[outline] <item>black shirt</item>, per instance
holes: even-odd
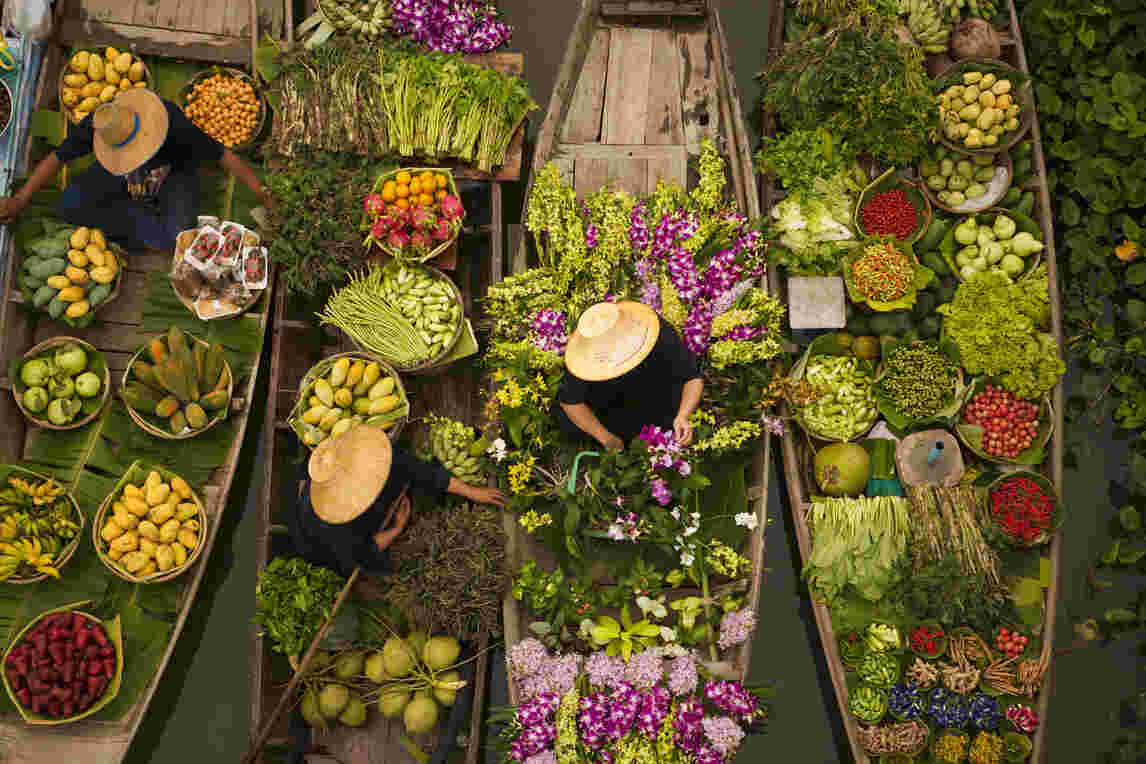
[[[669,427],[679,408],[684,383],[701,377],[697,358],[685,345],[671,324],[660,317],[660,328],[657,340],[651,352],[638,366],[617,378],[592,382],[581,379],[566,371],[559,394],[559,401],[566,405],[586,404],[609,431],[628,443],[646,425]]]
[[[451,476],[450,472],[440,465],[424,462],[395,447],[389,476],[381,494],[363,514],[346,524],[330,524],[320,519],[315,513],[311,503],[309,478],[304,482],[301,496],[295,504],[296,512],[291,523],[291,533],[297,552],[311,563],[331,568],[343,576],[349,576],[357,566],[366,572],[385,572],[389,566],[389,550],[379,551],[373,537],[381,528],[390,507],[399,496],[403,487],[409,486],[409,493],[435,499],[445,493]]]
[[[205,133],[187,118],[180,107],[164,99],[169,118],[169,127],[165,141],[156,154],[137,170],[125,177],[125,182],[135,185],[154,186],[141,195],[133,192],[133,196],[153,197],[158,189],[157,179],[161,183],[166,174],[163,167],[178,171],[205,161],[220,161],[224,151],[223,145]],[[93,138],[92,115],[88,114],[78,125],[69,124],[67,139],[55,150],[57,158],[64,163],[89,154],[93,151]]]

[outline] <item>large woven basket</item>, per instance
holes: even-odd
[[[210,429],[227,417],[233,400],[235,380],[233,372],[228,361],[224,360],[223,364],[224,372],[228,376],[227,391],[228,403],[214,413],[213,417],[201,428],[182,433],[177,435],[152,423],[150,419],[141,414],[124,402],[128,414],[134,423],[147,433],[161,439],[172,440],[182,440],[197,436]],[[141,359],[147,350],[146,343],[131,358],[121,380],[121,389],[125,387],[130,380],[132,368],[135,362]],[[193,336],[189,333],[185,333],[188,339],[199,345],[209,346],[210,343]]]
[[[409,403],[407,394],[398,372],[392,365],[376,354],[360,351],[336,354],[325,358],[314,365],[307,373],[299,384],[299,395],[288,417],[288,424],[306,448],[313,450],[313,446],[307,445],[303,439],[302,415],[308,408],[307,403],[315,381],[326,374],[334,363],[343,358],[378,363],[385,373],[395,379],[395,392],[399,394],[406,409],[406,413],[394,419],[386,431],[391,441],[396,442],[409,418]]]
[[[107,249],[116,259],[118,268],[114,279],[111,283],[111,291],[106,298],[97,305],[90,308],[85,315],[78,318],[70,318],[63,312],[56,320],[70,327],[83,328],[89,325],[98,312],[118,298],[127,262],[125,250],[117,244],[107,241]],[[36,309],[45,315],[49,315],[46,304],[44,307]],[[26,305],[31,308],[30,298],[25,294]]]
[[[962,84],[964,72],[977,71],[994,73],[1001,79],[1010,79],[1012,83],[1011,95],[1021,107],[1018,129],[1006,134],[996,145],[974,149],[966,147],[962,142],[949,140],[943,132],[938,130],[938,137],[945,146],[961,154],[996,154],[1008,151],[1023,139],[1031,128],[1036,111],[1034,99],[1033,84],[1029,76],[999,60],[990,58],[971,57],[959,61],[950,69],[934,80],[936,94],[955,84]]]
[[[68,107],[63,104],[64,77],[73,73],[69,66],[70,58],[81,50],[86,50],[94,55],[99,55],[106,66],[107,62],[102,53],[96,51],[96,46],[90,46],[86,48],[82,47],[75,50],[63,60],[60,74],[57,81],[57,98],[60,110],[71,124],[79,124],[74,118],[74,107]],[[153,79],[151,70],[143,59],[131,50],[121,50],[132,54],[133,61],[137,60],[143,64],[144,70],[144,77],[143,81],[147,83],[145,88],[153,90]]]
[[[246,73],[236,68],[219,66],[213,66],[194,75],[180,91],[179,100],[179,105],[184,108],[188,103],[188,97],[193,87],[200,82],[216,74],[222,74],[243,82],[251,86],[259,103],[259,110],[256,125],[249,139],[230,148],[235,152],[244,152],[250,149],[256,144],[264,129],[267,121],[268,105],[265,95],[255,79]]]
[[[53,563],[53,567],[59,572],[71,559],[77,550],[84,531],[85,519],[78,503],[71,493],[66,492],[62,495],[70,502],[78,519],[78,527],[75,535],[60,552]],[[5,583],[22,584],[34,584],[49,578],[48,574],[36,574],[27,577],[10,576]],[[13,473],[17,472],[38,480],[51,480],[59,482],[54,478],[17,467],[12,470]]]
[[[198,534],[198,543],[195,549],[188,552],[187,558],[184,564],[166,571],[158,571],[146,577],[140,577],[130,573],[119,566],[107,554],[109,544],[99,534],[116,500],[122,495],[123,487],[129,482],[143,482],[150,471],[155,469],[167,483],[179,475],[159,465],[144,465],[141,460],[136,460],[122,476],[110,494],[105,498],[93,520],[92,529],[92,539],[97,555],[102,563],[114,574],[124,580],[134,583],[157,583],[169,581],[181,575],[191,568],[199,557],[203,549],[207,533],[207,517],[204,505],[198,494],[192,489],[192,500],[199,508],[198,520],[200,527]]]
[[[87,414],[66,425],[57,425],[42,417],[27,410],[23,402],[23,392],[27,389],[17,374],[10,375],[13,395],[17,406],[25,418],[34,425],[54,430],[67,430],[82,427],[97,417],[109,398],[111,389],[111,376],[103,354],[87,342],[70,336],[61,336],[48,339],[34,346],[22,356],[20,364],[52,349],[69,343],[73,343],[83,348],[88,357],[88,367],[90,371],[93,358],[97,358],[102,369],[101,381],[103,388],[99,398],[88,399],[92,401]]]
[[[407,172],[414,176],[424,172],[428,172],[445,175],[447,179],[447,190],[460,201],[460,197],[455,180],[452,173],[448,168],[420,167],[418,168],[400,168],[380,175],[373,188],[374,193],[380,193],[386,182],[393,179],[401,172]],[[459,238],[461,225],[454,232],[451,238],[440,243],[424,255],[417,257],[409,257],[404,255],[399,251],[392,249],[383,242],[376,242],[376,247],[386,254],[400,260],[423,263],[433,259],[446,251]],[[368,230],[370,222],[368,218],[365,224]]]

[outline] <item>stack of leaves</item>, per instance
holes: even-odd
[[[814,597],[829,603],[840,596],[849,584],[864,598],[871,601],[879,601],[898,579],[897,564],[904,556],[908,544],[911,504],[905,499],[897,497],[845,498],[828,497],[812,502],[807,518],[813,533],[812,551],[804,568],[803,574]]]

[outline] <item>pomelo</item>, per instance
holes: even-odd
[[[871,470],[870,457],[863,447],[854,443],[833,443],[822,448],[815,454],[814,469],[816,480],[821,490],[828,496],[855,496],[862,493],[870,476]]]

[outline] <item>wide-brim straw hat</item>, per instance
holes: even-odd
[[[578,378],[588,381],[602,381],[616,378],[635,368],[649,355],[656,343],[660,328],[659,318],[653,309],[642,303],[631,301],[621,301],[616,303],[604,302],[591,306],[581,316],[575,330],[568,341],[564,356],[566,368]]]
[[[352,521],[368,509],[380,495],[389,477],[393,455],[389,438],[381,428],[359,425],[336,437],[326,439],[317,446],[309,458],[308,471],[311,480],[310,495],[315,514],[322,520],[331,524],[344,524]]]
[[[113,101],[100,106],[92,113],[93,145],[97,160],[112,175],[123,176],[139,168],[156,154],[166,139],[169,127],[169,116],[165,105],[158,95],[145,88],[133,88],[117,94]]]

